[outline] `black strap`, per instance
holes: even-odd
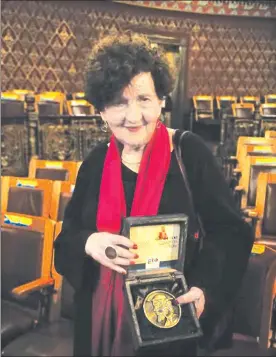
[[[185,167],[182,158],[182,154],[181,143],[183,139],[183,137],[190,131],[184,131],[180,136],[180,137],[177,144],[173,141],[173,143],[175,154],[180,170],[183,180],[187,190],[191,206],[191,207],[198,222],[199,229],[200,231],[199,238],[202,239],[205,234],[205,232],[201,218],[197,212],[196,213],[193,197],[188,179]]]

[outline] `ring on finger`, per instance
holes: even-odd
[[[108,258],[112,260],[114,260],[118,255],[116,249],[110,246],[108,246],[105,250],[105,254],[107,257]]]

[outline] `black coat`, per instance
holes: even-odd
[[[215,325],[224,315],[231,305],[241,282],[249,257],[253,241],[250,227],[242,220],[233,198],[214,157],[201,138],[191,133],[184,136],[182,144],[183,161],[186,169],[196,208],[202,219],[206,233],[202,251],[195,257],[194,243],[191,238],[187,253],[187,257],[184,274],[187,278],[189,286],[196,286],[204,289],[206,298],[206,308],[201,320],[205,335],[209,341],[214,332]],[[96,231],[96,215],[103,165],[107,149],[107,144],[99,144],[87,157],[80,168],[73,196],[66,209],[62,230],[55,243],[55,267],[60,274],[65,276],[75,290],[75,320],[74,353],[79,356],[91,355],[91,309],[92,293],[98,279],[99,264],[90,257],[85,254],[85,244],[89,236]],[[195,223],[191,210],[187,193],[174,153],[172,152],[171,162],[159,208],[158,214],[184,213],[191,217],[191,228]],[[178,139],[180,133],[177,130],[174,141]]]

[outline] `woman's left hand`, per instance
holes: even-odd
[[[204,310],[205,304],[205,299],[204,292],[199,288],[195,287],[191,287],[191,288],[187,293],[180,296],[176,298],[176,301],[180,304],[184,304],[194,302],[198,318],[200,317]]]

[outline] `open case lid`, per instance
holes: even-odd
[[[128,217],[123,219],[122,231],[121,234],[130,239],[139,246],[137,250],[129,250],[138,254],[139,258],[135,259],[136,264],[128,266],[128,273],[127,278],[139,275],[143,275],[148,273],[157,274],[164,270],[173,270],[183,272],[184,266],[186,248],[188,221],[188,216],[181,214],[172,214],[168,215],[147,216],[137,217]]]

